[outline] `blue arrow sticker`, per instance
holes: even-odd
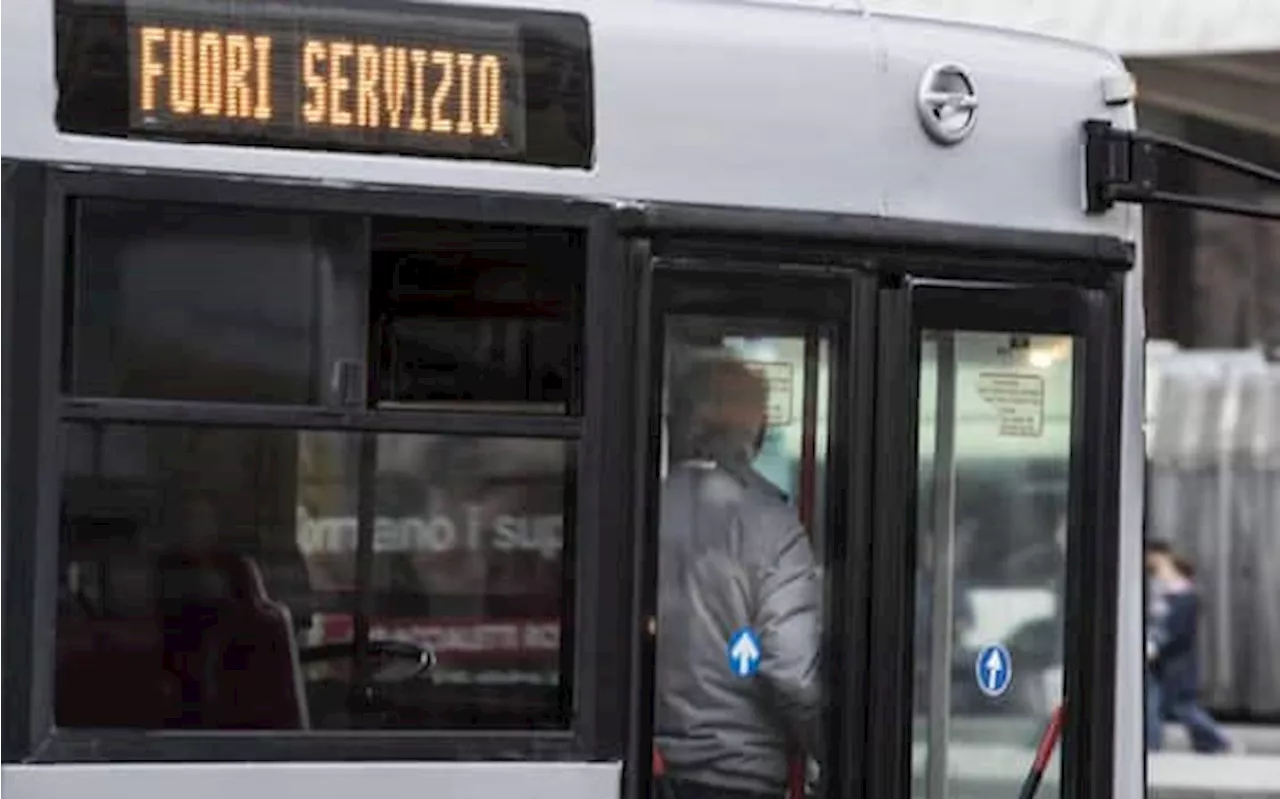
[[[728,659],[731,671],[737,676],[745,678],[755,674],[759,666],[761,655],[761,650],[758,637],[751,628],[742,628],[733,634],[729,639],[727,650]]]
[[[991,644],[982,648],[975,661],[975,673],[979,689],[986,695],[993,698],[1003,695],[1011,684],[1013,667],[1010,652],[1001,644]]]

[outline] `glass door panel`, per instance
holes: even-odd
[[[919,373],[915,676],[913,696],[912,796],[922,799],[960,799],[1016,795],[1030,769],[1041,734],[1062,699],[1066,573],[1066,546],[1076,341],[1070,336],[927,329],[921,331]],[[1056,755],[1045,772],[1038,797],[1058,797],[1060,766]]]
[[[852,312],[850,282],[672,275],[660,285],[655,337],[661,348],[654,361],[655,461],[650,484],[656,578],[653,725],[655,797],[746,795],[800,798],[823,793],[822,785],[834,778],[825,750],[833,708],[840,704],[828,669],[834,570],[827,569],[847,493],[828,490],[840,464],[833,462],[830,436],[839,428],[836,371]]]

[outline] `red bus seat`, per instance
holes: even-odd
[[[148,559],[156,590],[146,603],[151,609],[148,615],[99,613],[63,603],[57,633],[56,721],[60,726],[210,729],[307,729],[310,725],[296,642],[288,608],[269,599],[260,571],[252,559],[236,554],[174,553]]]
[[[159,577],[161,584],[160,610],[164,621],[165,650],[169,670],[177,676],[183,687],[181,727],[224,729],[304,729],[310,726],[292,621],[287,607],[269,598],[258,566],[248,557],[230,553],[203,553],[196,555],[176,554],[162,559]]]

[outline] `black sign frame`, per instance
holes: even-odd
[[[353,6],[351,0],[246,3],[229,0],[58,0],[56,45],[58,86],[57,125],[62,132],[133,139],[521,163],[587,169],[594,161],[594,103],[589,28],[584,16],[568,13],[386,1]],[[296,67],[302,41],[312,36],[331,41],[339,36],[384,46],[447,48],[499,54],[504,66],[503,134],[493,138],[432,135],[382,126],[377,129],[303,125],[300,105],[306,95]],[[146,24],[182,25],[195,30],[273,35],[275,63],[269,92],[277,112],[270,126],[161,113],[139,114],[138,31]]]

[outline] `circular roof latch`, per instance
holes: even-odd
[[[978,102],[973,83],[966,68],[954,63],[941,63],[932,65],[926,69],[919,84],[917,95],[917,107],[921,123],[929,137],[941,145],[955,145],[967,138],[975,125]]]

